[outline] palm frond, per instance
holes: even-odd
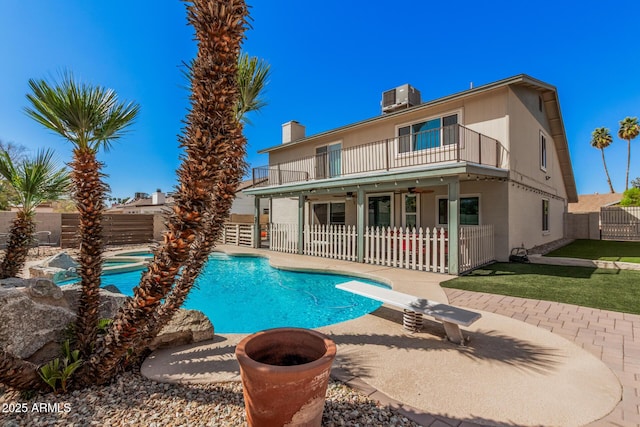
[[[246,115],[252,111],[258,111],[266,105],[266,102],[262,96],[270,75],[270,66],[264,59],[260,59],[256,57],[250,57],[248,53],[242,53],[238,60],[238,75],[237,79],[239,94],[239,98],[236,113],[237,119],[249,125],[250,121]]]
[[[53,150],[39,150],[34,158],[26,158],[15,164],[8,153],[3,151],[0,152],[0,174],[16,192],[16,201],[27,216],[31,216],[34,212],[36,206],[46,200],[54,200],[69,190],[70,180],[67,169],[61,166],[55,158]]]
[[[139,111],[139,105],[132,102],[120,102],[114,90],[77,82],[69,71],[61,76],[60,82],[49,82],[43,79],[29,79],[29,86],[32,92],[26,96],[31,105],[25,108],[26,113],[43,126],[69,140],[79,149],[89,149],[95,152],[102,148],[108,151],[112,142],[120,138],[125,134],[127,129],[134,121]]]
[[[618,136],[622,139],[629,141],[637,137],[640,133],[640,126],[637,117],[627,117],[619,122],[620,127],[618,132]]]

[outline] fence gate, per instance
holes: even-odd
[[[608,240],[640,241],[640,207],[619,207],[602,207],[600,212],[601,232],[601,240]]]
[[[103,234],[102,232],[103,242],[106,245],[137,244],[151,242],[153,238],[153,215],[141,214],[117,214],[103,216],[102,220]],[[72,214],[64,213],[61,219],[61,248],[73,248],[78,247],[79,243],[78,229],[79,223],[79,214]]]

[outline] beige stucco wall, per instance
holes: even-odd
[[[35,217],[36,227],[36,231],[51,231],[51,241],[55,243],[60,243],[61,221],[61,213],[37,213]],[[16,214],[14,212],[0,211],[0,233],[8,233],[8,232]]]
[[[269,222],[281,224],[298,224],[298,197],[293,198],[273,198],[271,202],[270,216],[271,218]]]
[[[560,239],[564,237],[564,214],[566,210],[564,201],[542,195],[527,188],[510,185],[508,194],[509,206],[509,247],[514,248],[523,245],[528,249]],[[542,199],[549,199],[549,232],[542,232]]]
[[[534,90],[520,87],[514,87],[509,91],[508,109],[510,128],[510,167],[512,178],[519,182],[532,186],[538,189],[566,199],[566,192],[554,140],[550,134],[550,128],[545,113],[538,110],[539,92]],[[540,163],[540,137],[542,131],[547,141],[547,164],[546,171],[542,169]]]
[[[384,117],[374,123],[368,123],[317,137],[310,141],[299,144],[291,144],[285,149],[279,149],[269,153],[269,164],[273,165],[298,160],[305,157],[313,156],[317,147],[340,142],[343,149],[358,145],[374,142],[396,137],[396,128],[402,125],[450,113],[459,113],[460,124],[499,140],[503,145],[508,138],[506,112],[507,88],[501,88],[474,96],[463,100],[459,99],[405,114]]]

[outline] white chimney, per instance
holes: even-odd
[[[305,138],[305,127],[296,121],[291,121],[282,125],[282,143],[284,144],[296,141]]]
[[[165,201],[165,194],[160,190],[162,189],[157,189],[152,195],[152,204],[155,205],[164,205]]]

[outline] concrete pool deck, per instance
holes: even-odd
[[[445,340],[442,325],[427,318],[422,332],[411,334],[402,331],[402,312],[384,306],[369,315],[318,329],[330,336],[339,347],[332,375],[373,398],[395,407],[422,425],[468,426],[475,425],[542,425],[575,426],[585,425],[607,416],[621,400],[622,388],[619,380],[609,367],[597,357],[557,334],[516,319],[492,313],[492,306],[481,306],[483,318],[465,330],[471,341],[466,347],[460,347]],[[174,382],[208,382],[239,381],[239,369],[234,356],[235,345],[246,335],[226,333],[207,343],[157,351],[143,363],[142,374],[157,381]],[[227,253],[258,254],[268,257],[272,265],[285,268],[347,273],[390,283],[395,290],[446,303],[449,299],[439,283],[450,276],[319,258],[224,246],[219,248]],[[455,302],[473,309],[472,298],[465,300],[455,293]]]

